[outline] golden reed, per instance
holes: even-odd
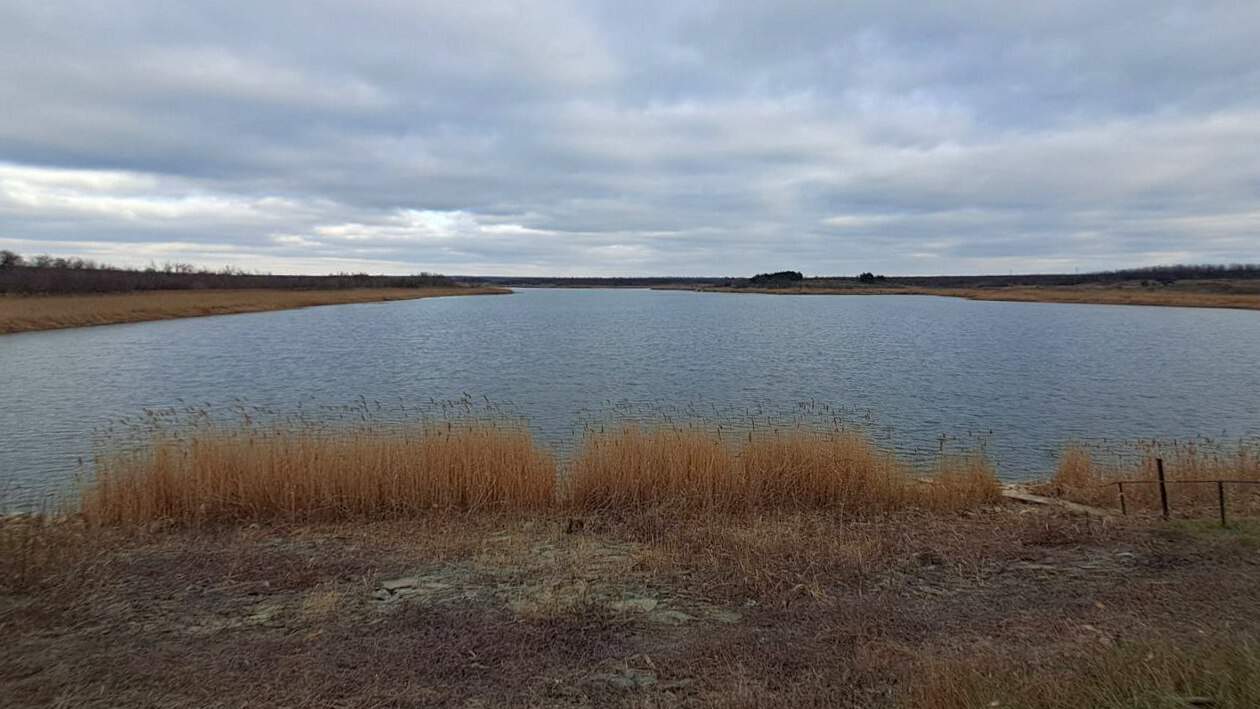
[[[613,433],[589,435],[573,462],[564,486],[567,502],[577,509],[632,512],[646,508],[668,507],[684,511],[737,511],[827,509],[882,510],[915,506],[943,510],[979,505],[997,500],[1000,490],[991,467],[979,457],[942,458],[935,478],[918,480],[889,453],[878,449],[857,433],[782,432],[726,442],[710,431],[642,430],[631,426]]]
[[[404,517],[435,510],[531,510],[549,506],[554,496],[556,469],[552,454],[538,447],[525,429],[471,425],[444,430],[432,428],[395,431],[356,430],[328,435],[278,430],[197,431],[185,435],[158,438],[140,451],[100,456],[96,476],[83,493],[81,510],[87,521],[105,524],[142,523],[166,519],[191,523],[272,518],[293,519],[339,519]]]
[[[551,508],[582,512],[632,513],[652,508],[687,512],[826,509],[885,511],[909,507],[951,511],[995,501],[1000,490],[992,469],[981,457],[942,458],[936,476],[920,481],[893,457],[857,434],[791,432],[725,441],[716,432],[627,429],[588,435],[573,459],[563,466],[523,428],[473,423],[449,427],[384,428],[367,426],[340,432],[257,429],[200,429],[157,437],[138,450],[98,455],[95,476],[82,491],[81,514],[95,524],[142,524],[164,519],[189,524],[269,519],[328,520],[405,517],[435,511],[534,511]]]

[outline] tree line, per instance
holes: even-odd
[[[362,273],[344,273],[321,276],[300,275],[296,276],[253,273],[230,267],[214,270],[201,268],[185,263],[151,264],[144,268],[121,268],[98,263],[88,259],[57,257],[42,255],[26,258],[12,251],[0,250],[0,293],[25,295],[126,292],[135,291],[217,289],[322,289],[451,287],[459,284],[449,277],[428,273],[404,276],[385,276]]]

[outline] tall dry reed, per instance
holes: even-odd
[[[157,438],[139,451],[103,455],[98,459],[96,477],[83,491],[81,510],[88,522],[100,524],[134,524],[163,520],[190,523],[268,519],[336,519],[400,517],[436,510],[487,511],[540,509],[552,503],[557,474],[552,455],[536,446],[527,430],[474,424],[444,429],[425,427],[393,431],[349,431],[338,433],[255,429],[207,430]]]
[[[716,431],[626,428],[610,433],[591,433],[561,474],[551,453],[536,445],[528,430],[510,425],[465,423],[447,426],[386,427],[366,425],[346,430],[203,427],[157,435],[139,448],[97,456],[95,476],[83,490],[80,510],[89,524],[143,524],[164,520],[185,524],[259,520],[330,520],[403,517],[439,510],[480,511],[528,511],[561,504],[572,510],[631,514],[644,511],[742,511],[839,509],[874,511],[914,508],[948,511],[995,501],[999,489],[990,466],[981,458],[943,458],[936,475],[924,481],[916,478],[892,456],[856,433],[787,432],[724,440]]]
[[[577,509],[628,512],[646,509],[672,508],[681,511],[745,511],[769,509],[842,509],[883,511],[903,507],[954,509],[996,500],[999,490],[991,468],[977,458],[943,462],[939,476],[925,483],[914,479],[892,454],[879,450],[861,435],[850,433],[785,432],[738,441],[724,440],[712,431],[626,428],[614,432],[589,434],[571,465],[564,487],[568,503]]]

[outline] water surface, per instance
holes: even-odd
[[[852,419],[871,422],[881,438],[915,456],[939,448],[941,435],[985,445],[1007,479],[1045,474],[1059,445],[1069,440],[1256,436],[1260,431],[1260,312],[1097,305],[985,302],[921,296],[840,297],[708,294],[637,290],[539,290],[502,296],[440,298],[177,320],[0,336],[0,374],[5,400],[0,409],[0,486],[12,500],[28,501],[67,482],[92,451],[92,432],[113,420],[149,409],[195,405],[218,409],[239,401],[280,411],[366,401],[401,406],[466,397],[499,402],[529,419],[544,439],[563,447],[586,410],[684,403],[693,410],[768,412],[790,410],[801,402],[823,402]]]

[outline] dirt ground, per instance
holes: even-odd
[[[1253,527],[1218,532],[1210,526],[1135,519],[1094,519],[1010,503],[982,511],[946,516],[911,514],[866,518],[804,513],[680,520],[665,514],[629,519],[446,517],[391,523],[102,533],[65,526],[22,533],[10,522],[0,607],[0,693],[6,706],[566,706],[972,706],[1059,706],[1076,700],[1062,688],[1133,650],[1159,683],[1154,648],[1250,647],[1260,636],[1260,536]],[[1185,679],[1152,690],[1150,706],[1245,706],[1254,698],[1250,664],[1195,670],[1190,659]]]

